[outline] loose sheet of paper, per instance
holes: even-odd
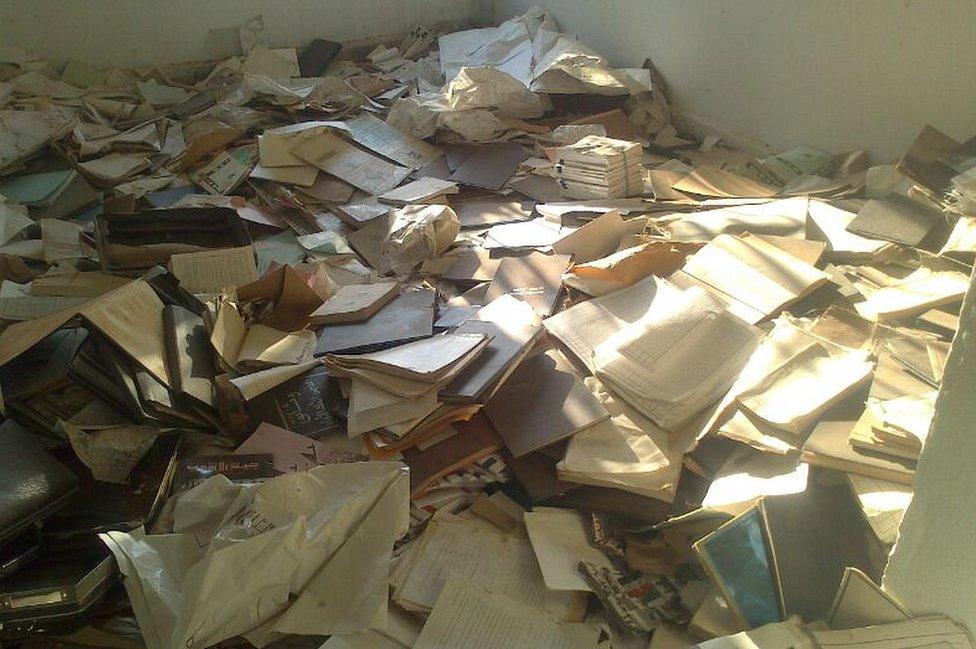
[[[545,584],[531,543],[527,540],[480,527],[453,517],[439,516],[431,521],[404,566],[405,574],[394,576],[394,599],[402,604],[418,610],[431,610],[449,577],[456,573],[490,591],[502,593],[539,612],[562,620],[576,618],[575,594],[550,592]]]
[[[614,210],[605,213],[555,242],[552,249],[558,254],[573,254],[575,263],[585,263],[599,258],[617,249],[623,236],[628,232],[628,226],[623,220],[618,211]]]
[[[409,479],[404,467],[398,463],[368,462],[317,466],[306,472],[282,475],[262,484],[237,485],[217,475],[183,495],[175,507],[173,535],[116,532],[100,535],[118,561],[148,649],[209,646],[239,634],[261,647],[282,634],[322,635],[360,633],[385,624],[388,598],[389,560],[394,541],[407,531],[409,520]],[[246,565],[248,580],[233,580]],[[253,606],[259,596],[263,606]],[[239,587],[227,589],[232,581]]]
[[[180,282],[183,287],[192,293],[199,294],[217,293],[224,289],[237,287],[255,281],[258,277],[254,251],[250,245],[241,247],[218,249],[189,253],[175,254],[170,258],[169,267],[170,271]]]
[[[350,136],[357,143],[411,170],[419,168],[444,154],[441,150],[425,141],[405,134],[370,113],[361,113],[354,118],[345,122]]]
[[[359,149],[331,133],[324,132],[313,137],[303,139],[292,151],[297,157],[370,194],[381,195],[394,188],[410,174],[409,168],[393,164]]]
[[[587,530],[579,513],[573,510],[543,507],[539,507],[524,514],[524,522],[547,587],[551,590],[593,591],[583,578],[578,568],[580,562],[585,561],[599,567],[611,567],[611,563],[604,553],[592,546],[589,542]]]
[[[588,625],[558,623],[538,612],[527,610],[521,602],[511,599],[501,592],[491,593],[482,590],[477,582],[467,581],[458,576],[453,576],[446,583],[415,645],[414,649],[527,649],[596,649],[599,629]]]

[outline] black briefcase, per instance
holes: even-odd
[[[77,476],[45,450],[37,438],[13,421],[7,420],[0,424],[0,462],[4,468],[0,472],[0,550],[15,539],[21,542],[33,526],[37,527],[67,503],[78,487]]]
[[[70,547],[44,548],[28,567],[0,580],[0,640],[7,641],[21,640],[39,633],[68,634],[84,626],[91,618],[95,608],[118,580],[118,569],[114,558],[105,546],[95,537],[89,537],[86,542]]]

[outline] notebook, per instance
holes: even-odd
[[[553,313],[560,290],[562,273],[568,268],[571,258],[567,255],[546,255],[534,252],[522,257],[507,257],[501,261],[486,295],[486,300],[491,301],[503,295],[511,295],[525,301],[541,316],[548,316]]]
[[[559,442],[585,428],[608,418],[609,413],[584,385],[569,362],[559,351],[553,350],[526,358],[486,404],[486,413],[509,449],[516,458]]]

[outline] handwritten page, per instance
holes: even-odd
[[[303,139],[291,150],[297,157],[370,194],[381,195],[399,185],[410,173],[409,168],[394,164],[370,154],[360,149],[331,133],[324,132],[313,137]]]
[[[413,649],[524,649],[530,647],[534,649],[596,649],[600,630],[591,625],[558,623],[537,611],[527,610],[524,604],[499,592],[484,592],[477,583],[466,580],[459,576],[452,576],[446,583]]]
[[[380,119],[368,113],[363,113],[345,123],[351,138],[360,145],[412,170],[422,167],[443,155],[443,151],[424,141],[401,132]]]
[[[257,280],[258,276],[254,252],[251,246],[233,248],[217,249],[190,253],[175,254],[170,258],[169,269],[185,289],[195,294],[217,293],[226,288],[235,288]]]
[[[394,600],[412,610],[425,611],[433,608],[450,575],[457,574],[487,590],[504,594],[532,610],[534,619],[547,614],[557,619],[564,620],[574,619],[578,613],[575,609],[577,594],[570,592],[553,592],[548,589],[543,578],[531,543],[527,540],[491,530],[454,517],[438,515],[429,525],[411,553],[407,571],[394,591]]]

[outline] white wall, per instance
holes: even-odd
[[[315,37],[346,41],[382,35],[402,34],[418,25],[428,25],[444,21],[483,20],[490,18],[490,6],[486,0],[0,0],[0,45],[20,46],[57,62],[73,58],[100,66],[132,66],[150,63],[169,63],[204,60],[212,57],[208,36],[209,30],[233,27],[256,15],[263,15],[271,46],[305,45]]]
[[[552,11],[563,30],[578,35],[582,41],[620,65],[639,65],[649,55],[665,77],[674,100],[707,120],[740,134],[753,136],[777,148],[805,144],[836,152],[866,146],[878,162],[899,156],[926,122],[962,140],[976,133],[974,78],[976,65],[976,1],[965,0],[535,0]],[[511,17],[533,4],[533,0],[494,0],[496,21]]]
[[[976,474],[973,470],[973,459],[976,455],[976,438],[973,434],[973,423],[976,418],[976,329],[976,275],[960,310],[960,324],[948,357],[932,423],[917,466],[914,488],[915,494],[899,528],[899,536],[888,563],[882,585],[914,615],[943,614],[966,626],[971,633],[976,632],[976,598],[973,593],[974,562],[976,558],[976,537],[973,533],[973,524],[976,519]]]

